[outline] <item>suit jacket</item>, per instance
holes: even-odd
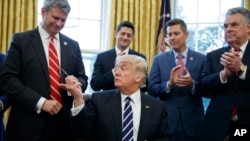
[[[9,99],[7,95],[2,93],[1,91],[0,93],[0,101],[2,102],[3,106],[2,110],[1,108],[0,111],[0,141],[4,141],[4,139],[5,129],[3,120],[4,116],[4,111],[5,113],[6,109],[8,109],[10,105]],[[0,70],[1,70],[4,63],[5,59],[6,58],[4,54],[0,53]]]
[[[38,141],[43,131],[45,131],[45,125],[50,125],[54,123],[48,124],[49,120],[58,116],[52,116],[45,112],[37,113],[35,109],[39,99],[43,97],[50,99],[50,88],[48,66],[46,57],[40,35],[37,27],[36,29],[21,33],[17,33],[13,35],[11,43],[3,70],[0,79],[1,90],[8,94],[13,101],[13,102],[6,130],[6,136],[9,141],[15,140]],[[83,64],[79,46],[77,42],[60,33],[59,32],[61,51],[61,68],[67,71],[68,74],[73,75],[81,82],[83,86],[82,89],[85,90],[87,86],[87,77],[85,74],[85,69]],[[70,110],[72,106],[73,97],[67,95],[66,91],[61,92],[63,104],[60,114],[63,122],[62,125],[65,125],[65,129],[68,130],[68,140],[72,139],[71,129],[69,121],[71,113]],[[64,82],[65,74],[61,73],[61,81]]]
[[[116,54],[115,48],[112,49],[98,54],[96,60],[94,64],[94,68],[90,84],[92,88],[94,91],[105,90],[113,89],[117,88],[114,85],[114,77],[112,71],[112,70],[115,66]],[[140,56],[146,59],[146,57],[142,54],[135,51],[131,49],[130,48],[128,54],[132,54]]]
[[[230,124],[231,118],[231,111],[234,104],[237,107],[238,121],[241,125],[242,124],[250,125],[250,102],[249,104],[250,98],[250,86],[249,88],[250,80],[250,42],[248,42],[246,49],[243,55],[242,61],[244,65],[247,65],[247,69],[245,81],[240,79],[233,74],[228,78],[227,83],[223,84],[221,83],[219,73],[224,67],[220,63],[221,55],[225,52],[229,51],[232,47],[224,47],[211,52],[207,54],[207,58],[204,69],[202,72],[202,79],[200,84],[200,88],[203,94],[211,98],[211,100],[205,115],[205,128],[204,132],[207,134],[206,139],[216,141],[221,141],[226,135]]]
[[[122,114],[121,97],[120,92],[116,89],[112,89],[114,90],[109,90],[96,93],[93,94],[91,100],[77,116],[73,117],[74,125],[77,126],[76,132],[79,132],[80,138],[86,138],[91,134],[93,135],[91,141],[122,141]],[[156,99],[148,95],[141,93],[141,117],[139,125],[138,137],[138,141],[168,141],[167,128],[167,114],[164,103],[163,103]]]
[[[149,77],[149,81],[148,90],[149,94],[153,96],[158,98],[166,103],[167,111],[169,115],[168,117],[169,129],[170,134],[172,134],[176,128],[178,122],[181,122],[186,133],[190,136],[200,136],[204,113],[204,110],[202,101],[202,97],[196,93],[192,93],[192,88],[188,87],[183,87],[173,86],[168,94],[166,91],[167,82],[170,78],[171,69],[176,66],[174,54],[172,50],[164,53],[159,55],[154,58]],[[187,58],[185,66],[188,69],[193,80],[195,80],[195,89],[199,81],[201,69],[203,66],[203,61],[205,60],[205,56],[197,52],[195,52],[189,49],[188,51]]]

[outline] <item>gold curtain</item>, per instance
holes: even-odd
[[[250,10],[250,0],[245,0],[245,8],[246,8]]]
[[[37,0],[0,0],[0,49],[2,53],[7,53],[8,47],[9,47],[12,34],[16,32],[20,32],[32,29],[37,25],[37,7],[38,3]],[[4,117],[4,122],[6,125],[8,117],[9,113],[9,109],[5,112]]]
[[[0,45],[1,52],[6,53],[11,39],[11,35],[15,32],[19,32],[34,28],[37,24],[37,0],[1,0],[0,3],[0,20],[1,18],[0,25],[0,37],[1,41],[0,42],[1,47]]]
[[[135,27],[135,38],[130,47],[135,50],[146,55],[149,68],[150,71],[150,69],[153,58],[157,53],[158,49],[156,47],[157,32],[158,28],[160,10],[161,6],[161,0],[111,0],[112,2],[110,29],[110,46],[112,49],[115,45],[115,38],[114,33],[118,25],[121,21],[127,20],[133,23]]]

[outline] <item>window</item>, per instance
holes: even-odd
[[[174,4],[173,17],[183,19],[186,23],[188,28],[189,36],[187,42],[187,46],[193,50],[206,54],[206,53],[211,51],[222,47],[226,45],[224,38],[223,24],[225,17],[225,15],[228,9],[234,7],[243,7],[244,5],[243,0],[187,0],[177,0],[172,4]],[[203,98],[203,103],[206,111],[208,105],[211,100]]]
[[[82,53],[86,74],[89,78],[90,83],[93,68],[93,64],[96,58],[96,54],[100,52],[109,48],[108,40],[109,38],[109,24],[109,18],[102,18],[105,17],[109,17],[110,10],[109,6],[110,4],[110,0],[68,0],[71,7],[71,10],[69,14],[65,25],[61,32],[66,35],[75,40],[79,43]],[[41,15],[41,8],[43,4],[43,0],[38,0],[38,22],[39,24],[42,18]],[[92,90],[89,84],[85,93],[92,93]]]
[[[184,20],[187,24],[189,32],[189,37],[187,41],[187,43],[188,47],[196,51],[203,52],[201,53],[206,53],[223,46],[226,45],[226,41],[225,43],[224,38],[223,24],[225,17],[225,15],[228,9],[234,7],[240,7],[244,6],[244,4],[243,0],[187,0],[176,0],[174,4],[174,12],[173,10],[174,15],[173,17],[179,18]]]

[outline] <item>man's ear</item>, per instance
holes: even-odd
[[[142,76],[138,73],[137,75],[136,73],[135,80],[136,82],[140,82],[142,78]]]

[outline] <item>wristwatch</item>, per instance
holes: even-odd
[[[240,67],[240,71],[239,69],[238,74],[242,74],[246,69],[246,66],[242,64]]]

